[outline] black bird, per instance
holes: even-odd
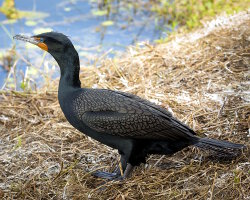
[[[100,177],[109,179],[122,178],[127,178],[134,167],[146,162],[146,158],[148,154],[172,154],[190,145],[194,145],[204,149],[208,149],[217,152],[217,155],[233,155],[238,151],[244,147],[244,145],[231,143],[229,142],[206,138],[199,138],[192,129],[175,118],[166,110],[159,106],[132,94],[105,89],[99,89],[81,88],[81,83],[79,79],[79,73],[80,67],[78,54],[68,37],[60,33],[54,32],[49,32],[30,37],[19,35],[14,36],[14,39],[22,40],[36,45],[42,49],[49,52],[59,64],[61,74],[58,93],[58,97],[61,108],[66,118],[72,126],[87,135],[104,144],[117,150],[121,156],[122,171],[117,168],[114,173],[101,172],[97,172],[93,175]]]

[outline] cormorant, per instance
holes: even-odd
[[[81,83],[79,79],[79,73],[80,67],[78,54],[73,45],[68,37],[61,33],[53,32],[49,32],[30,37],[19,35],[14,36],[14,39],[22,40],[36,45],[52,55],[59,65],[61,74],[58,93],[58,97],[61,108],[66,118],[71,125],[83,133],[108,146],[118,150],[121,157],[122,172],[116,169],[114,173],[100,172],[93,173],[96,176],[109,179],[122,178],[128,177],[134,166],[138,166],[141,163],[145,163],[148,154],[172,154],[190,145],[194,145],[204,149],[209,149],[224,155],[232,155],[244,147],[244,145],[231,143],[229,142],[206,138],[199,138],[192,129],[175,118],[165,109],[157,105],[135,95],[123,92],[106,89],[99,89],[81,88]]]

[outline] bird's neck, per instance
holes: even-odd
[[[74,54],[73,55],[71,51],[70,54],[66,54],[58,59],[56,59],[60,67],[61,77],[60,76],[59,91],[64,91],[68,89],[75,88],[79,88],[81,87],[81,83],[79,79],[79,75],[80,67],[79,58],[77,53]]]

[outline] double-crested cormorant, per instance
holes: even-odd
[[[42,49],[49,52],[59,64],[61,74],[58,93],[58,97],[61,108],[66,118],[72,126],[87,135],[106,145],[118,150],[121,157],[121,162],[123,173],[117,170],[113,173],[97,172],[94,175],[99,177],[111,179],[118,178],[126,178],[130,173],[134,167],[146,162],[146,156],[149,154],[172,154],[190,145],[194,145],[206,149],[211,149],[219,154],[228,155],[233,155],[235,151],[242,149],[245,145],[231,143],[229,142],[206,138],[199,138],[192,129],[175,118],[166,110],[159,106],[132,94],[105,89],[97,89],[81,88],[81,83],[79,79],[79,73],[80,67],[78,54],[68,37],[60,33],[54,32],[49,32],[29,37],[18,35],[14,36],[14,39],[26,41],[36,45]]]

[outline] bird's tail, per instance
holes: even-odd
[[[245,147],[244,145],[240,144],[233,143],[225,141],[213,139],[207,138],[199,138],[198,142],[194,145],[200,148],[208,150],[213,150],[211,151],[215,152],[218,157],[234,157],[238,156]]]

